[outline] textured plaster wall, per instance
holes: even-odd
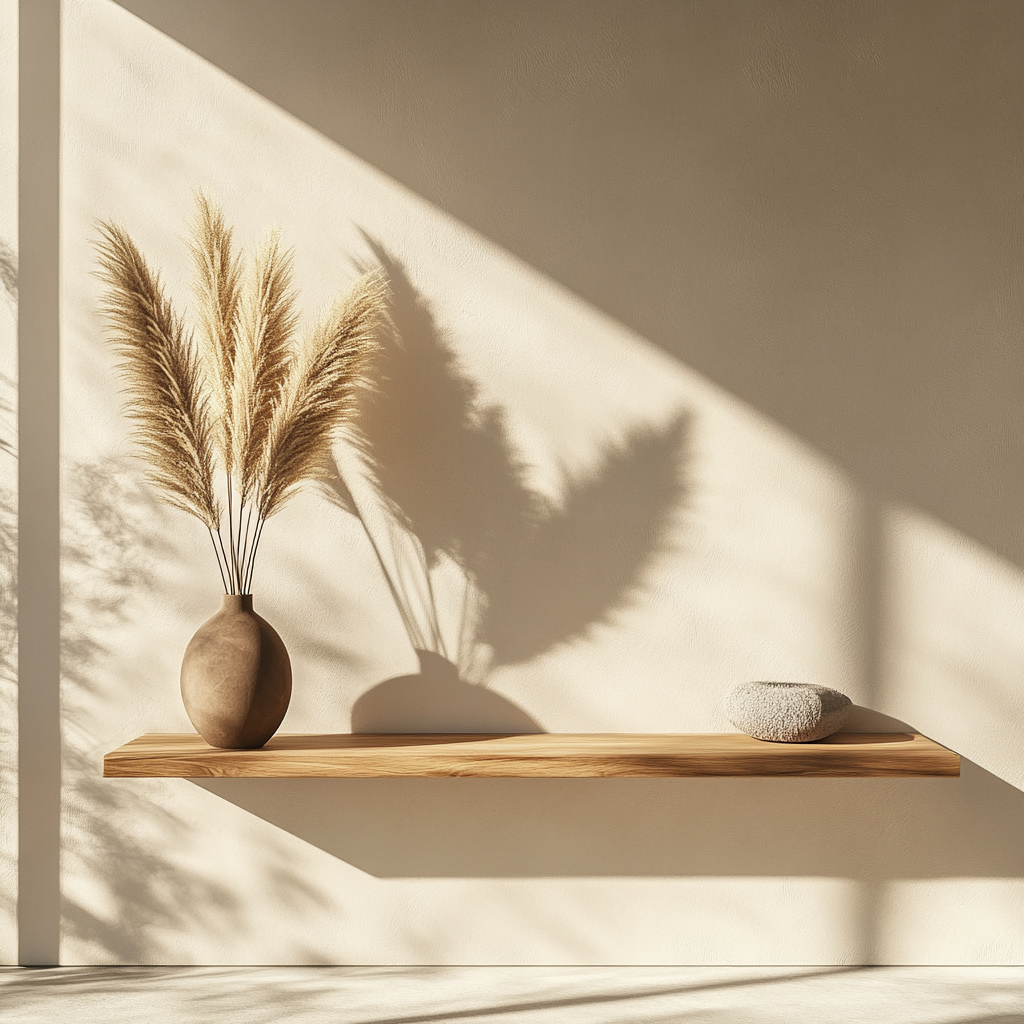
[[[67,0],[62,48],[63,963],[1014,963],[1024,955],[1024,820],[1021,464],[1020,5],[1011,4],[131,3]],[[425,677],[401,685],[431,701],[388,703],[378,683],[416,672],[417,659],[358,522],[319,494],[306,494],[267,526],[255,588],[257,605],[290,645],[297,687],[284,729],[533,727],[553,731],[723,731],[722,696],[744,678],[802,678],[842,688],[862,707],[854,726],[915,727],[965,755],[961,780],[884,780],[101,780],[101,754],[140,732],[188,729],[175,681],[186,640],[217,604],[219,585],[201,526],[155,502],[128,450],[111,358],[102,341],[90,244],[97,216],[125,225],[186,304],[189,264],[181,238],[195,185],[220,197],[244,244],[275,223],[295,247],[303,307],[313,313],[354,275],[353,260],[390,266],[403,340],[369,416],[393,485],[436,561],[434,580],[447,650],[462,650],[462,682]],[[466,584],[450,553],[476,557],[490,610],[475,638],[456,635]],[[413,546],[381,523],[413,613],[422,615]]]

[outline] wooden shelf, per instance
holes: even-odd
[[[740,734],[668,735],[651,734],[415,735],[277,735],[259,750],[226,750],[211,747],[195,734],[145,734],[104,756],[104,777],[615,777],[784,776],[826,777],[958,777],[960,756],[919,734],[893,733],[889,734],[840,734],[812,743],[769,743]]]

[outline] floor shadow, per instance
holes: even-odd
[[[377,877],[809,876],[865,879],[967,877],[1024,877],[1024,793],[965,759],[959,779],[448,779],[227,779],[191,781],[339,858]]]
[[[998,1014],[979,1016],[959,1016],[948,1019],[948,1024],[1021,1024],[1023,1018],[1021,1013],[1012,1013],[1005,1014]]]
[[[417,651],[421,668],[420,673],[398,677],[381,682],[360,696],[351,710],[352,732],[359,733],[537,733],[544,731],[538,722],[508,699],[482,686],[466,682],[459,677],[457,666],[433,652]]]
[[[73,999],[91,1021],[91,1010],[106,1001],[110,1023],[138,1019],[131,1015],[146,1007],[168,1019],[208,1021],[220,1018],[252,1024],[337,1019],[360,1024],[428,1024],[445,1021],[521,1019],[522,1014],[543,1022],[566,1020],[657,1022],[718,1019],[726,1012],[730,1021],[748,1005],[769,1001],[779,988],[801,986],[787,1001],[809,1006],[827,992],[827,985],[843,977],[857,985],[860,968],[761,968],[492,967],[185,968],[68,968],[0,973],[0,992],[11,1011],[44,1013],[57,999],[57,1016]],[[696,1007],[711,994],[739,1004],[702,1014]],[[271,1000],[252,1000],[253,991],[274,993]],[[652,1001],[671,1000],[669,1014],[666,1005],[649,1006]]]

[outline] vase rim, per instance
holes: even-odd
[[[230,610],[253,611],[253,599],[252,594],[223,594],[221,606],[222,610]]]

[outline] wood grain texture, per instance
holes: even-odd
[[[769,743],[740,734],[667,735],[660,734],[406,735],[277,735],[259,750],[216,749],[194,734],[146,734],[104,756],[104,777],[554,777],[686,777],[719,776],[887,777],[959,776],[960,756],[919,734],[886,734],[840,734],[812,743]]]

